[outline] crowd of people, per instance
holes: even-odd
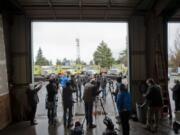
[[[63,119],[65,127],[70,128],[73,126],[73,104],[77,102],[84,102],[84,107],[85,117],[87,128],[91,129],[92,128],[96,128],[96,126],[93,122],[93,109],[94,103],[97,97],[99,97],[105,101],[107,96],[108,90],[107,86],[111,87],[110,92],[113,96],[113,99],[117,108],[118,116],[122,130],[123,135],[129,135],[130,126],[129,125],[129,120],[131,115],[132,105],[131,95],[129,92],[127,85],[122,83],[122,77],[118,77],[114,80],[107,77],[106,74],[103,73],[98,75],[83,75],[85,74],[72,75],[68,74],[52,75],[49,78],[49,82],[46,86],[47,93],[46,102],[46,106],[48,113],[49,124],[54,124],[57,113],[58,90],[60,90],[62,96],[63,112]],[[146,83],[147,89],[143,94],[145,101],[142,106],[146,105],[148,109],[147,110],[147,116],[146,129],[157,132],[159,125],[159,114],[163,105],[162,92],[160,85],[156,84],[153,79],[147,79]],[[30,120],[32,125],[38,124],[34,121],[37,105],[39,101],[37,93],[42,88],[42,83],[35,84],[37,85],[30,84],[27,93],[29,98],[28,98],[30,105],[32,108],[32,112]],[[179,81],[175,81],[176,85],[172,88],[173,94],[173,98],[175,101],[175,108],[176,112],[180,108],[179,101],[179,97],[177,97],[179,91],[180,85]]]

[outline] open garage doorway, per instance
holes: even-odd
[[[51,75],[60,76],[63,74],[68,74],[69,77],[79,75],[95,76],[104,75],[108,78],[106,87],[106,93],[108,102],[105,104],[105,108],[110,115],[114,118],[117,111],[115,107],[114,98],[111,94],[116,88],[116,78],[120,76],[123,78],[122,81],[124,83],[129,87],[128,83],[129,81],[128,67],[129,63],[128,54],[128,23],[124,22],[32,22],[32,52],[33,60],[32,62],[33,68],[32,76],[34,84],[41,80],[44,81],[42,89],[39,93],[40,102],[38,105],[37,114],[37,119],[42,118],[46,118],[47,114],[47,110],[45,110],[46,90],[46,85],[48,84],[48,80]],[[84,111],[82,103],[80,100],[82,99],[83,91],[83,85],[81,85],[82,91],[79,101],[77,97],[77,93],[74,93],[73,96],[75,104],[74,106],[73,115],[75,118],[84,117]],[[61,97],[62,95],[62,89],[60,85],[60,89],[58,95],[58,116],[59,122],[63,117],[63,110]],[[98,114],[102,113],[102,108],[97,105],[95,109],[93,114]],[[108,81],[111,81],[113,85],[111,91],[109,91],[110,84]],[[100,97],[104,95],[101,92]],[[101,124],[103,120],[101,117]],[[101,132],[100,130],[97,132]]]
[[[180,22],[169,22],[168,25],[168,80],[169,78],[168,84],[170,99],[171,103],[172,111],[173,113],[174,112],[176,108],[177,108],[174,101],[175,101],[174,99],[178,96],[177,93],[175,91],[179,88],[175,86],[178,80],[179,82],[180,80]],[[175,92],[176,94],[173,94],[173,90]],[[171,114],[173,114],[174,117],[174,113]]]

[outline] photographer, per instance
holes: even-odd
[[[85,116],[87,123],[88,128],[94,128],[97,126],[93,124],[93,118],[92,114],[93,110],[93,103],[95,99],[96,95],[98,95],[100,91],[97,91],[97,88],[95,79],[91,79],[88,83],[86,83],[84,90],[83,101],[84,99],[85,109]]]
[[[159,114],[163,105],[162,92],[161,94],[162,89],[161,89],[160,85],[156,84],[154,80],[152,78],[148,78],[146,82],[148,86],[148,90],[147,91],[144,95],[145,99],[146,97],[148,109],[147,112],[147,119],[146,128],[151,131],[153,132],[157,132],[158,131],[159,123]]]
[[[39,91],[42,87],[42,82],[40,82],[34,85],[35,84],[29,84],[29,88],[28,86],[27,93],[28,103],[31,109],[31,113],[30,120],[31,125],[35,125],[38,124],[34,121],[37,108],[37,105],[39,101],[38,93]]]

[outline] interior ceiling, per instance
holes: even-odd
[[[180,9],[178,9],[175,14],[174,14],[170,20],[171,21],[172,20],[173,21],[177,21],[175,20],[179,21],[180,19]]]
[[[24,14],[31,18],[31,19],[38,20],[44,19],[46,20],[59,19],[64,20],[62,19],[81,20],[103,20],[101,21],[107,20],[111,20],[109,21],[116,20],[120,21],[123,20],[127,20],[133,15],[145,15],[149,10],[153,10],[153,12],[157,15],[159,15],[167,17],[172,17],[177,10],[180,6],[180,0],[0,0],[0,12],[2,12],[14,14]],[[179,13],[175,16],[179,17]]]
[[[117,6],[135,7],[134,6],[136,5],[139,0],[18,0],[23,6],[36,5],[49,5],[49,3],[51,3],[55,6],[60,6],[69,5],[80,6],[78,5],[85,6],[107,6],[109,4]]]
[[[152,3],[156,0],[17,0],[17,2],[22,8],[25,13],[32,18],[37,19],[70,19],[75,19],[73,18],[80,19],[92,19],[96,18],[109,20],[118,19],[125,20],[129,18],[134,12],[138,7],[139,6],[136,5],[140,5],[139,8],[142,10],[148,9]]]

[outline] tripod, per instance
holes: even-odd
[[[100,97],[99,101],[100,99],[100,103],[103,110],[104,116],[105,114],[105,117],[103,121],[103,123],[106,125],[106,129],[103,133],[103,135],[118,135],[116,131],[120,131],[118,130],[120,129],[114,128],[114,125],[111,119],[108,117],[103,105],[102,100]]]

